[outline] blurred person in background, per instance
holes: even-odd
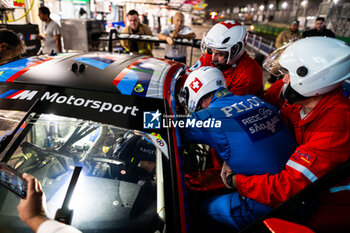
[[[127,26],[122,30],[122,34],[123,33],[142,35],[152,35],[152,32],[150,28],[146,24],[142,24],[140,21],[138,12],[135,10],[130,10],[127,14],[127,19],[129,23],[129,26]],[[146,42],[142,41],[130,40],[121,40],[122,47],[128,52],[131,52],[135,54],[143,54],[152,55],[152,53],[153,43]]]
[[[6,29],[4,28],[5,29],[0,29],[0,65],[14,60],[19,57],[19,56],[25,52],[25,46],[24,42],[20,39],[16,33],[11,30]]]
[[[330,37],[335,38],[335,34],[331,31],[332,30],[326,29],[325,23],[325,19],[322,17],[318,17],[316,20],[315,24],[315,28],[304,32],[302,35],[303,38],[308,37],[319,36],[326,37]]]
[[[280,33],[276,39],[275,44],[276,48],[279,48],[286,43],[290,41],[294,41],[299,39],[301,38],[301,34],[299,30],[298,29],[299,25],[299,21],[297,20],[293,20],[288,30],[285,30]],[[270,75],[270,76],[265,84],[264,89],[265,91],[274,83],[278,80],[284,77],[280,75],[281,76]]]
[[[41,51],[45,54],[51,54],[62,53],[61,39],[60,28],[58,24],[50,18],[50,11],[46,6],[45,8],[44,6],[39,8],[39,17],[43,22],[43,34],[39,34],[36,39],[42,40],[44,43],[43,51]]]
[[[158,35],[159,40],[164,40],[168,43],[165,46],[165,58],[171,60],[177,61],[179,62],[186,63],[187,50],[186,49],[187,47],[183,45],[174,45],[174,39],[186,39],[190,40],[195,38],[196,36],[195,34],[190,27],[184,25],[184,15],[179,12],[178,11],[172,19],[172,25],[168,25],[164,27],[162,31]]]

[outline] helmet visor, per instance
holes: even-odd
[[[274,51],[267,57],[266,58],[263,63],[263,66],[270,74],[278,76],[280,75],[284,75],[288,73],[288,70],[287,70],[279,64],[279,60],[282,54],[284,53],[285,49],[289,47],[293,42],[292,41],[288,43],[279,48]]]
[[[178,99],[180,104],[184,107],[187,108],[188,101],[189,97],[189,93],[188,88],[181,87],[180,91],[178,95]]]
[[[212,54],[212,50],[211,49],[205,42],[205,36],[204,36],[201,41],[201,51],[202,55],[203,55],[207,54],[205,53]]]

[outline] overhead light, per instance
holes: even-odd
[[[282,8],[285,9],[287,8],[288,4],[287,2],[283,2],[282,4]]]
[[[272,4],[270,4],[269,7],[269,9],[273,9],[274,5]]]

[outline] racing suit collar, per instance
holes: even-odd
[[[326,111],[327,111],[328,108],[332,108],[333,106],[332,101],[333,103],[332,99],[337,98],[338,98],[339,94],[343,94],[340,88],[337,88],[337,89],[330,92],[324,95],[321,100],[317,103],[313,110],[302,119],[300,120],[298,125],[301,126],[306,124],[312,121],[321,114]],[[300,110],[302,110],[302,108],[300,105]]]
[[[234,95],[226,88],[222,87],[220,87],[214,94],[212,98],[211,103],[215,102],[218,99],[224,96]]]

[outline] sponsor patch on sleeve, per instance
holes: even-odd
[[[311,155],[308,153],[303,152],[297,149],[295,153],[293,153],[292,157],[294,160],[307,167],[310,167],[314,161],[315,160],[315,156]]]
[[[280,118],[270,109],[266,107],[261,107],[235,117],[234,118],[237,122],[246,132],[250,138],[254,142],[266,138],[280,131],[284,126],[284,125]]]
[[[215,96],[218,98],[222,97],[230,93],[227,89],[221,89],[221,90],[215,93]]]

